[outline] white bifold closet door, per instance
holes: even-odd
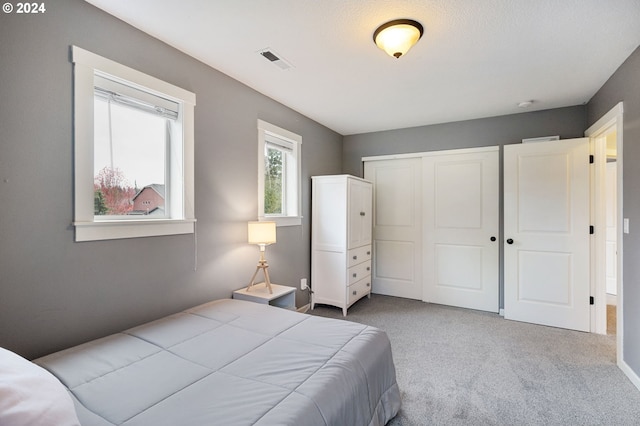
[[[499,312],[499,152],[498,146],[483,149],[459,150],[437,152],[423,157],[423,174],[424,206],[423,210],[424,244],[423,301],[492,312]]]

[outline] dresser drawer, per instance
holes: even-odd
[[[348,251],[348,268],[358,264],[371,259],[371,255],[372,251],[371,249],[371,245],[367,245],[353,249]]]
[[[347,289],[347,297],[348,301],[347,305],[350,305],[362,297],[370,293],[371,289],[371,280],[369,276],[351,285]]]
[[[371,260],[369,260],[352,267],[348,269],[347,274],[348,272],[348,285],[351,285],[362,279],[371,275]]]

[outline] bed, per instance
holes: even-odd
[[[226,299],[208,303],[156,321],[34,360],[35,364],[42,367],[59,379],[69,392],[81,426],[193,425],[384,425],[397,414],[401,404],[389,340],[383,331],[366,325],[308,315],[270,306],[243,301]]]

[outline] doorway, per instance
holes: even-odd
[[[607,313],[606,330],[606,335],[616,335],[617,289],[617,188],[617,134],[614,128],[604,135],[606,146],[605,185],[605,200],[606,232],[605,251],[606,309]]]
[[[607,304],[612,306],[615,299],[615,325],[617,364],[622,366],[622,339],[624,327],[623,317],[624,299],[623,271],[622,267],[623,253],[622,236],[629,231],[622,216],[623,172],[623,105],[621,101],[586,131],[584,135],[594,139],[595,172],[594,179],[595,185],[592,210],[596,230],[600,229],[606,232],[595,232],[592,249],[594,273],[592,284],[592,294],[596,297],[592,313],[592,331],[601,334],[607,334]],[[611,239],[607,235],[613,228],[615,233],[615,252],[612,244],[606,242]],[[615,189],[607,176],[607,168],[611,178],[615,168]],[[615,221],[607,217],[615,213]],[[615,145],[615,163],[614,152],[610,151]],[[615,273],[615,280],[610,278]],[[615,281],[615,291],[612,287]],[[614,310],[609,308],[610,314]],[[609,280],[609,288],[606,287]]]

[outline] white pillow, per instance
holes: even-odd
[[[0,348],[0,425],[23,426],[79,426],[80,424],[76,414],[73,402],[66,388],[61,384],[59,380],[46,370],[10,351]]]

